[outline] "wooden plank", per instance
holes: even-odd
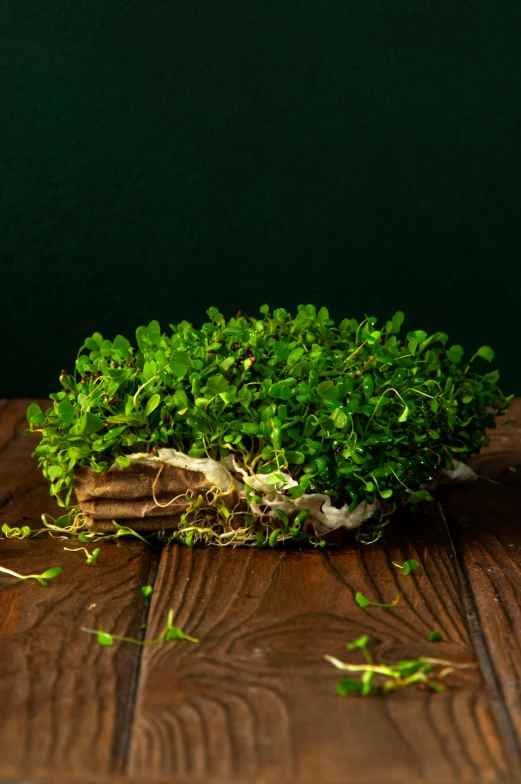
[[[63,551],[70,543],[44,534],[42,538],[0,541],[0,564],[21,574],[39,573],[52,566],[61,566],[64,572],[45,588],[33,580],[22,582],[0,573],[0,777],[10,778],[72,772],[86,774],[117,772],[123,769],[132,716],[133,699],[141,649],[131,645],[108,649],[100,648],[94,638],[80,631],[82,625],[97,627],[101,621],[106,628],[125,634],[138,634],[143,612],[140,586],[148,583],[151,564],[151,551],[140,543],[121,546],[112,543],[102,544],[98,564],[88,567],[83,554]],[[25,523],[36,529],[42,511],[60,514],[48,495],[48,488],[30,457],[35,442],[23,436],[26,401],[9,401],[0,411],[0,495],[0,522]]]
[[[485,640],[485,654],[489,657],[500,694],[506,705],[509,725],[505,729],[504,736],[510,730],[514,736],[511,744],[513,753],[519,754],[521,743],[521,399],[513,402],[510,413],[519,421],[489,432],[492,444],[471,462],[481,478],[471,486],[446,490],[443,495],[443,507],[464,577],[470,587],[478,624]]]
[[[460,671],[451,681],[453,688],[440,696],[411,690],[385,698],[340,698],[334,688],[339,674],[322,657],[326,653],[356,662],[357,654],[345,651],[345,643],[366,632],[375,639],[374,656],[383,661],[429,655],[465,663],[474,660],[457,577],[436,505],[429,505],[412,521],[391,525],[386,543],[367,547],[354,543],[331,551],[284,550],[202,549],[173,546],[164,549],[147,634],[153,637],[164,625],[169,608],[173,609],[179,626],[202,641],[197,646],[182,642],[145,650],[129,772],[135,776],[175,776],[184,781],[315,782],[335,784],[353,782],[473,781],[493,782],[506,780],[508,766],[487,693],[478,670]],[[395,610],[359,608],[354,599],[356,590],[377,601],[391,601],[399,590],[402,597]],[[416,557],[422,569],[407,578],[391,563]],[[428,643],[427,638],[433,628],[443,632],[444,643]]]

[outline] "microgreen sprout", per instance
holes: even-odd
[[[51,394],[51,406],[44,411],[33,402],[26,413],[31,430],[42,435],[34,453],[59,505],[70,507],[75,469],[83,465],[101,473],[116,463],[125,468],[134,452],[156,453],[162,447],[172,448],[196,458],[207,457],[221,461],[233,455],[246,473],[261,472],[273,475],[273,490],[284,490],[290,499],[306,493],[328,493],[334,506],[352,511],[362,503],[384,505],[386,515],[396,508],[433,500],[427,488],[442,469],[454,468],[454,460],[465,461],[490,441],[485,432],[507,408],[512,396],[505,397],[498,386],[499,372],[475,372],[474,363],[492,362],[494,355],[489,346],[481,346],[465,364],[463,347],[451,344],[445,332],[403,331],[404,314],[399,311],[377,329],[377,318],[367,315],[361,322],[347,318],[336,325],[326,308],[300,304],[296,314],[263,305],[260,319],[240,314],[227,320],[216,307],[207,310],[209,320],[198,329],[185,320],[164,332],[156,320],[137,328],[133,344],[121,335],[106,340],[98,331],[84,341],[72,370],[59,374],[60,391]],[[228,508],[218,497],[208,515],[195,502],[184,516],[177,540],[192,544],[201,541],[219,544],[257,544],[255,525],[236,525]],[[296,527],[279,514],[262,533],[259,546],[276,546],[290,539],[318,545],[304,525]],[[77,534],[76,515],[68,513],[54,521],[43,520],[48,530]],[[367,543],[381,538],[383,523],[368,522],[358,540]],[[288,473],[298,486],[284,489],[278,480]],[[120,525],[114,537],[133,535],[144,539],[130,528]],[[261,504],[263,495],[256,492],[247,502]]]
[[[153,588],[148,585],[141,588],[141,592],[144,598],[145,602],[145,606],[149,606],[153,593]]]
[[[428,638],[430,642],[439,642],[443,641],[443,636],[441,632],[435,630],[430,632],[429,638]]]
[[[359,694],[364,697],[371,694],[384,695],[413,685],[426,687],[435,692],[442,692],[446,688],[440,681],[455,669],[462,669],[478,666],[474,663],[459,664],[439,659],[421,657],[415,660],[399,661],[390,665],[379,664],[375,663],[367,647],[370,639],[365,635],[346,645],[349,650],[360,649],[365,659],[366,664],[351,664],[343,662],[334,656],[326,655],[325,659],[341,670],[356,674],[360,678],[344,677],[337,683],[336,692],[342,696],[350,694]],[[436,665],[444,667],[438,672],[434,671]]]
[[[11,527],[6,524],[2,524],[2,532],[6,538],[12,538],[23,539],[29,537],[31,534],[31,530],[29,526],[15,527]]]
[[[410,575],[412,572],[417,570],[420,566],[417,560],[411,559],[406,561],[402,564],[397,563],[393,561],[393,565],[402,570],[403,575],[406,576]]]
[[[97,561],[100,552],[100,548],[95,548],[90,554],[87,549],[82,547],[80,548],[70,548],[64,547],[64,550],[74,552],[83,551],[86,555],[86,564],[91,565]]]
[[[106,632],[103,630],[102,626],[97,630],[82,627],[82,631],[91,634],[96,635],[98,643],[103,646],[112,646],[114,641],[127,642],[142,646],[146,646],[157,645],[166,642],[177,640],[185,640],[194,643],[199,643],[198,639],[185,634],[179,627],[174,626],[173,621],[173,610],[170,610],[167,618],[167,624],[158,637],[152,640],[144,641],[129,637],[121,636]]]
[[[4,573],[22,580],[35,579],[44,587],[48,587],[48,583],[47,581],[59,575],[62,571],[61,567],[54,567],[47,570],[41,574],[37,574],[23,575],[4,567],[0,567],[0,572]]]
[[[370,606],[374,607],[391,608],[395,607],[399,601],[400,595],[398,594],[394,601],[388,604],[382,603],[378,603],[368,600],[361,592],[357,592],[355,596],[355,600],[361,608],[365,608]]]

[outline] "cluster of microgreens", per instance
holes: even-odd
[[[359,678],[349,677],[341,678],[336,687],[337,693],[343,696],[353,694],[358,694],[362,696],[377,695],[385,695],[410,686],[420,686],[436,692],[443,692],[446,688],[440,681],[455,669],[464,669],[477,666],[473,663],[465,664],[458,664],[441,659],[426,657],[420,657],[415,660],[402,660],[389,665],[375,663],[368,649],[369,637],[364,635],[359,638],[347,644],[348,650],[360,650],[364,656],[365,664],[352,664],[343,662],[334,657],[326,655],[325,659],[341,670],[359,675]],[[432,642],[441,640],[440,632],[433,632],[429,638]],[[443,667],[439,672],[434,672],[436,666]]]
[[[431,483],[441,468],[452,468],[454,457],[462,461],[488,443],[484,428],[495,426],[495,418],[506,411],[510,399],[498,389],[498,371],[481,374],[472,371],[474,359],[493,360],[493,350],[484,345],[465,363],[461,345],[448,345],[448,334],[415,330],[400,336],[404,315],[398,311],[379,331],[374,316],[359,322],[346,318],[336,327],[326,308],[301,304],[295,317],[282,308],[272,311],[265,304],[260,320],[240,313],[228,320],[215,308],[208,309],[209,320],[198,329],[185,320],[163,333],[157,320],[137,329],[134,345],[120,334],[112,342],[96,332],[82,344],[72,373],[61,371],[61,390],[51,395],[53,405],[44,412],[34,403],[27,411],[31,430],[43,433],[34,453],[59,505],[70,506],[75,465],[105,471],[116,461],[123,467],[130,465],[129,453],[144,452],[155,454],[163,446],[192,455],[220,460],[231,454],[250,473],[288,472],[299,484],[285,489],[283,475],[275,473],[278,488],[294,499],[308,492],[327,493],[336,507],[347,504],[352,511],[361,501],[388,500],[396,504],[413,504],[432,498],[421,485]],[[283,518],[274,543],[293,538],[303,540],[308,536]],[[246,537],[259,544],[268,544],[268,538],[250,532]],[[190,525],[190,515],[184,515],[183,524]]]

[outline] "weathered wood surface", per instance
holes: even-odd
[[[375,640],[374,655],[383,661],[429,655],[466,663],[475,658],[468,636],[458,583],[436,507],[428,507],[411,524],[394,527],[385,544],[370,547],[352,546],[324,552],[203,550],[169,546],[163,552],[147,634],[154,636],[164,623],[169,608],[173,609],[182,628],[202,639],[199,645],[177,644],[176,649],[150,648],[144,654],[130,772],[222,777],[239,781],[351,782],[428,780],[496,781],[506,774],[507,764],[488,698],[478,671],[465,671],[452,678],[453,689],[440,696],[415,691],[393,695],[390,699],[339,698],[333,689],[340,674],[322,658],[325,653],[360,662],[360,654],[346,652],[344,643],[368,632]],[[357,590],[375,601],[390,602],[399,591],[402,598],[395,609],[360,608],[353,599]],[[414,557],[421,563],[421,571],[405,578],[392,562]],[[429,643],[427,638],[433,628],[443,632],[445,643]]]
[[[170,607],[179,626],[202,641],[197,645],[181,642],[143,650],[127,644],[103,649],[79,628],[86,624],[137,636],[144,605],[138,587],[153,581],[153,555],[144,549],[104,544],[97,567],[86,567],[82,554],[63,552],[63,541],[49,539],[0,542],[0,564],[27,574],[60,564],[64,572],[46,590],[36,583],[0,579],[0,777],[53,782],[170,782],[181,784],[222,784],[375,782],[521,782],[519,760],[521,689],[520,621],[521,581],[521,428],[513,425],[493,432],[493,444],[474,462],[480,472],[501,484],[481,478],[471,487],[444,491],[438,504],[427,505],[412,519],[402,518],[389,527],[385,543],[370,547],[354,544],[326,551],[163,548],[146,633],[149,640],[164,626]],[[340,673],[322,658],[326,652],[354,662],[358,657],[344,645],[364,632],[373,637],[373,654],[383,661],[429,655],[461,662],[479,661],[480,669],[461,670],[449,677],[450,690],[439,696],[413,690],[385,698],[340,698],[333,690]],[[43,511],[54,511],[31,454],[35,440],[23,436],[26,401],[0,402],[0,522],[35,522]],[[356,590],[377,601],[390,601],[400,592],[400,601],[395,609],[359,608],[354,599]],[[391,562],[416,557],[422,569],[406,578]],[[433,628],[443,632],[443,643],[427,642]],[[520,400],[512,411],[521,414]]]
[[[98,773],[121,771],[124,766],[128,735],[131,729],[133,697],[141,650],[132,646],[104,650],[98,647],[91,636],[81,631],[81,626],[96,627],[101,623],[122,633],[138,634],[143,612],[143,601],[139,587],[147,583],[151,564],[151,551],[144,545],[102,545],[98,564],[88,567],[83,553],[64,551],[64,546],[78,546],[70,542],[44,535],[36,540],[0,540],[0,565],[22,574],[39,573],[53,566],[61,566],[64,572],[45,588],[33,579],[21,582],[0,572],[0,777],[9,778],[34,775],[44,771]],[[0,497],[0,521],[10,525],[24,523],[38,529],[41,511],[47,511],[57,517],[61,511],[49,499],[47,483],[40,477],[35,460],[29,460],[35,441],[23,435],[26,404],[6,403],[0,414]]]
[[[453,488],[442,496],[443,507],[460,562],[464,578],[469,587],[477,616],[476,620],[497,681],[501,699],[506,706],[509,721],[517,736],[517,741],[521,746],[521,399],[512,404],[510,415],[519,420],[490,432],[492,441],[488,448],[471,462],[481,478],[470,487]]]

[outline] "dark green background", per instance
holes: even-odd
[[[157,317],[164,325],[185,318],[199,324],[211,303],[230,315],[240,308],[252,313],[264,302],[293,309],[300,301],[327,305],[333,317],[375,315],[386,320],[398,307],[406,312],[408,329],[444,330],[471,352],[484,342],[495,347],[505,393],[521,392],[519,341],[519,192],[521,161],[521,5],[518,0],[444,0],[412,2],[397,0],[258,0],[91,0],[3,0],[0,7],[0,162],[1,332],[3,344],[0,396],[39,396],[55,389],[61,368],[71,368],[82,338],[98,329],[108,338],[120,332],[131,337],[136,326]]]

